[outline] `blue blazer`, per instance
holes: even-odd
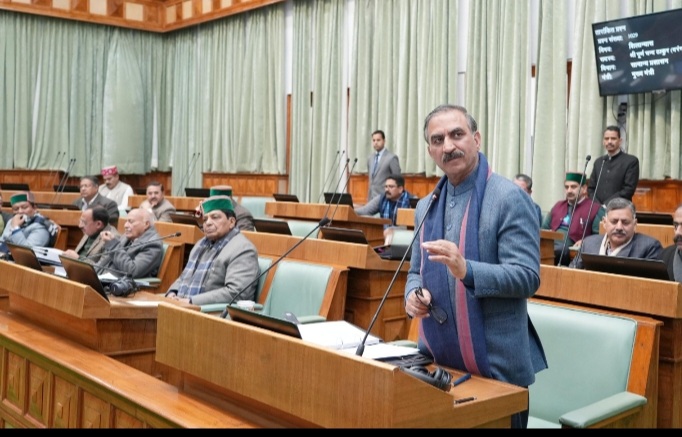
[[[480,298],[485,322],[487,352],[493,378],[499,380],[526,387],[533,383],[537,372],[547,368],[546,358],[539,338],[530,321],[527,310],[527,299],[535,294],[540,284],[540,234],[537,213],[530,196],[509,180],[493,173],[487,183],[481,209],[478,234],[480,261],[467,260],[473,276],[475,297]],[[420,237],[414,244],[405,291],[405,295],[415,288],[421,286],[420,266],[423,261]],[[419,226],[425,214],[431,194],[419,201],[415,211],[415,226]],[[424,345],[420,344],[420,349],[425,350]],[[450,366],[439,361],[439,365]],[[440,196],[446,195],[445,188]]]

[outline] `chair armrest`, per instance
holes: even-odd
[[[221,313],[224,311],[228,304],[226,303],[216,303],[212,304],[201,305],[199,310],[203,313]]]
[[[297,317],[299,321],[300,324],[305,324],[314,323],[325,322],[326,320],[327,319],[323,316],[317,315],[306,315],[308,316],[303,316]]]
[[[586,428],[599,422],[647,403],[646,397],[629,392],[621,392],[601,400],[584,407],[568,412],[561,416],[559,420],[562,425],[578,428]]]

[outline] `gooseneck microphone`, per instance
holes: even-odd
[[[184,190],[186,185],[189,181],[191,175],[201,153],[199,152],[194,152],[191,157],[187,170],[179,185],[179,195],[184,195]]]
[[[337,193],[339,183],[341,182],[341,177],[342,179],[343,175],[348,168],[350,160],[348,157],[344,166],[344,170],[342,171],[336,184],[335,184],[333,193]],[[328,217],[328,214],[332,205],[334,198],[333,194],[332,197],[325,211],[324,216],[324,217]]]
[[[588,221],[587,226],[584,227],[583,232],[581,239],[581,244],[575,258],[576,265],[580,261],[583,249],[583,241],[585,237],[588,226],[592,227],[590,222],[589,224],[589,219],[591,215],[591,212],[595,203],[597,190],[598,188],[603,169],[606,159],[604,159],[600,168],[595,186],[594,194],[591,200],[590,207],[588,211],[587,220]]]
[[[220,316],[222,318],[226,318],[228,314],[227,308],[231,306],[243,293],[256,283],[282,260],[305,241],[315,232],[320,228],[327,225],[330,221],[325,215],[313,229],[277,259],[266,269],[262,272],[252,281],[235,295],[228,303]]]
[[[425,211],[424,215],[417,228],[415,229],[413,237],[398,266],[391,281],[388,286],[368,327],[362,340],[356,350],[356,355],[361,357],[364,352],[366,341],[374,325],[395,282],[404,264],[408,254],[412,248],[414,242],[417,238],[429,212],[429,211],[433,204],[438,198],[440,194],[440,188],[436,187],[433,192]]]
[[[358,160],[357,156],[354,160],[354,163],[349,172],[346,180],[342,190],[336,193],[338,196],[335,207],[335,209],[330,219],[330,224],[333,219],[335,215],[339,208],[340,203],[342,198],[342,194],[345,193],[350,180],[350,178]]]
[[[584,170],[581,175],[580,182],[578,188],[578,192],[570,215],[568,224],[568,228],[563,241],[561,254],[557,265],[561,267],[564,254],[569,248],[566,247],[571,227],[573,223],[573,217],[577,208],[580,195],[584,181],[588,164],[591,159],[591,155],[587,154],[586,159]]]
[[[57,200],[65,188],[67,180],[69,176],[76,161],[76,158],[72,158],[69,160],[69,164],[62,178],[61,179],[56,192],[52,200],[52,204],[56,203]]]
[[[330,171],[327,176],[323,184],[321,192],[319,197],[318,198],[318,203],[320,202],[323,197],[327,184],[330,180],[332,176],[338,169],[338,164],[341,158],[345,152],[345,150],[341,151],[337,151],[337,154]]]
[[[56,158],[55,157],[56,162],[56,166],[52,169],[51,169],[48,177],[48,181],[52,182],[53,175],[57,175],[62,161],[66,154],[66,152],[58,151]]]

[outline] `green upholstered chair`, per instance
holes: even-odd
[[[258,257],[259,269],[259,278],[256,290],[255,301],[258,302],[266,280],[272,272],[267,274],[263,274],[271,265],[273,261],[271,258],[260,256]],[[223,302],[221,303],[217,303],[202,305],[200,308],[201,312],[206,313],[222,313],[228,304],[228,302]]]

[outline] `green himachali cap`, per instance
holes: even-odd
[[[202,207],[204,214],[210,213],[215,210],[225,210],[234,211],[232,203],[228,196],[214,196],[210,197],[202,203]]]
[[[568,172],[567,171],[565,180],[568,181],[576,182],[580,184],[582,180],[582,185],[584,185],[588,183],[588,179],[587,178],[584,174],[573,172]]]
[[[215,186],[210,188],[209,196],[215,196],[232,196],[232,187],[228,185],[222,185],[218,186]]]
[[[17,203],[30,201],[28,193],[18,193],[10,197],[10,204],[13,205]]]

